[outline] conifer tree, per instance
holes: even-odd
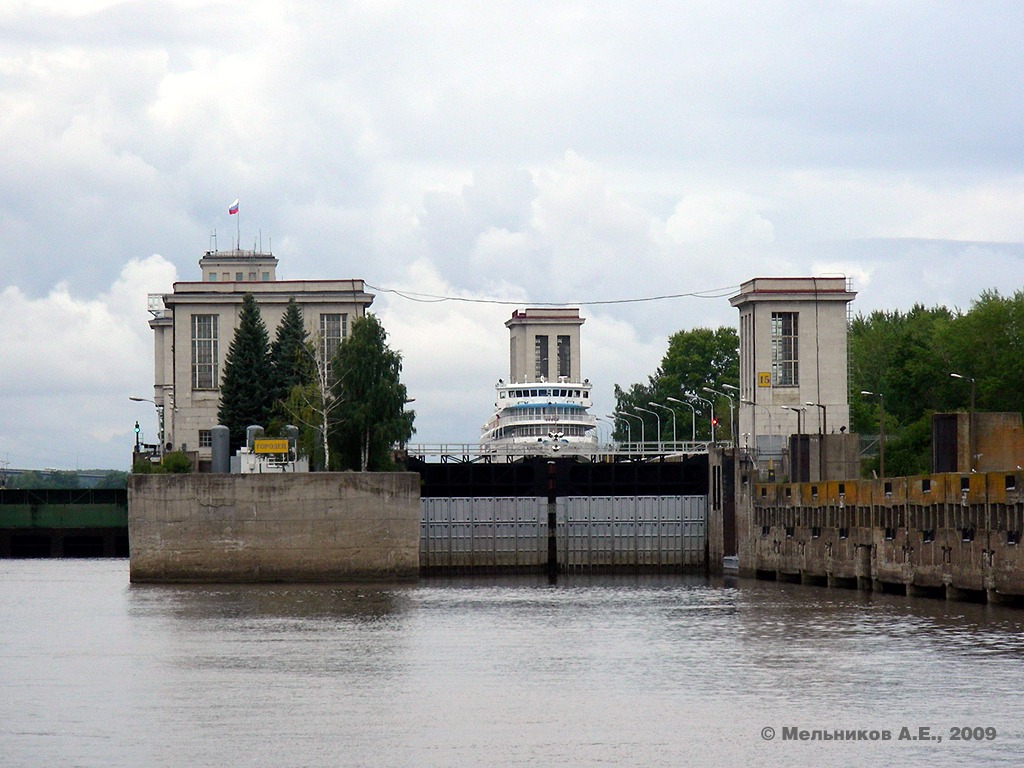
[[[271,383],[272,370],[270,357],[268,332],[255,300],[251,294],[244,294],[239,323],[229,348],[221,384],[221,397],[218,415],[219,423],[229,428],[231,449],[235,450],[245,443],[245,429],[250,425],[266,426],[272,414],[274,393]]]
[[[270,351],[272,374],[272,384],[275,412],[284,417],[283,403],[287,400],[293,388],[307,384],[313,374],[306,346],[308,333],[304,326],[302,314],[295,300],[291,297],[276,332],[276,336]]]

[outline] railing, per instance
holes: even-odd
[[[732,441],[691,441],[661,442],[649,441],[645,443],[637,442],[609,443],[600,445],[594,450],[572,443],[559,445],[556,450],[553,443],[526,443],[495,446],[484,446],[474,443],[409,444],[405,449],[408,455],[425,460],[429,458],[439,458],[443,461],[453,459],[466,462],[477,461],[498,461],[537,456],[582,455],[598,460],[605,459],[645,459],[674,456],[707,454],[711,446],[723,449],[732,449]]]

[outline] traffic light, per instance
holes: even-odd
[[[137,436],[140,432],[140,425],[138,421],[136,421],[134,427],[134,431]]]
[[[717,417],[712,417],[711,422],[711,426],[713,426],[713,427],[718,425],[718,421]]]

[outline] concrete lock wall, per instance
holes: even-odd
[[[129,481],[128,511],[131,582],[198,582],[325,581],[360,579],[401,579],[417,577],[420,528],[419,475],[415,473],[346,473],[294,475],[133,475]]]
[[[741,574],[813,583],[846,584],[863,588],[966,599],[1020,603],[1024,597],[1024,471],[960,474],[952,473],[890,479],[788,484],[753,484],[745,489],[741,562]]]

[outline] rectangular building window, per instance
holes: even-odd
[[[218,277],[217,273],[213,272],[211,272],[208,277],[209,281],[214,282],[216,282]]]
[[[243,273],[241,272],[236,272],[235,275],[235,281],[243,281]]]
[[[557,354],[558,376],[569,378],[571,375],[571,345],[570,336],[566,335],[559,335],[557,338]]]
[[[191,349],[192,385],[193,389],[216,389],[219,383],[218,370],[218,315],[191,315]]]
[[[199,430],[198,436],[200,448],[208,448],[212,447],[212,430]]]
[[[265,271],[266,272],[262,272],[262,281],[265,282],[269,282],[270,280],[270,273]]]
[[[321,352],[325,361],[330,362],[342,340],[347,336],[347,314],[320,314]]]
[[[544,335],[537,335],[535,338],[535,378],[539,380],[541,377],[547,378],[549,374],[548,355],[548,336]]]
[[[798,337],[798,312],[779,312],[771,314],[772,385],[779,387],[795,387],[799,385]]]

